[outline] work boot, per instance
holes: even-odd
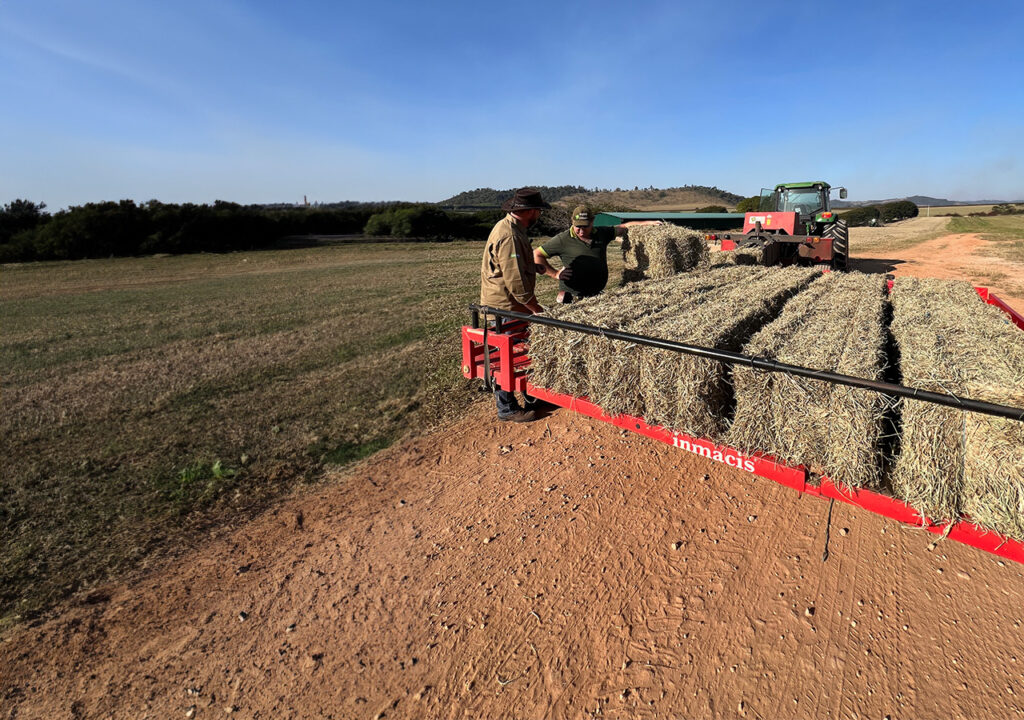
[[[522,410],[520,409],[504,415],[498,415],[498,419],[502,421],[508,421],[520,423],[525,422],[531,422],[536,419],[536,415],[534,411],[530,410]]]

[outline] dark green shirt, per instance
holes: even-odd
[[[585,243],[576,236],[570,228],[558,234],[540,246],[541,251],[548,257],[559,256],[564,266],[572,269],[571,280],[559,280],[559,289],[571,293],[575,296],[591,296],[600,293],[604,288],[608,279],[608,271],[606,253],[607,247],[615,238],[615,231],[613,227],[597,227],[592,229],[590,243]]]

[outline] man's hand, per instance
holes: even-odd
[[[566,266],[561,269],[557,272],[556,279],[561,280],[567,281],[572,279],[572,271],[571,267]]]

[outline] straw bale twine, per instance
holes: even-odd
[[[881,474],[880,442],[883,416],[889,404],[883,396],[870,391],[735,366],[733,372],[737,412],[727,437],[729,443],[745,450],[761,450],[792,464],[800,464],[827,473],[831,479],[846,485],[878,487]],[[886,364],[886,293],[884,276],[831,273],[823,277],[787,303],[780,316],[757,333],[743,349],[744,353],[787,363],[874,380],[882,379]]]
[[[708,266],[709,252],[704,234],[692,229],[673,225],[632,226],[623,242],[623,254],[624,262],[623,283],[649,279],[665,278],[679,273]]]
[[[936,520],[954,520],[964,513],[982,525],[1024,540],[1024,423],[908,400],[903,403],[901,448],[893,471],[893,486],[897,495]],[[899,278],[894,282],[892,331],[899,348],[904,385],[1017,406],[1024,406],[1024,335],[996,308],[984,304],[968,284],[954,281]]]

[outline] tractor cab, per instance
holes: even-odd
[[[799,213],[799,222],[806,225],[831,220],[831,207],[830,198],[831,186],[824,182],[803,182],[777,185],[774,190],[762,189],[759,210],[771,212],[792,212]],[[838,188],[842,200],[848,196],[846,188]],[[823,214],[829,214],[824,217],[819,217]]]

